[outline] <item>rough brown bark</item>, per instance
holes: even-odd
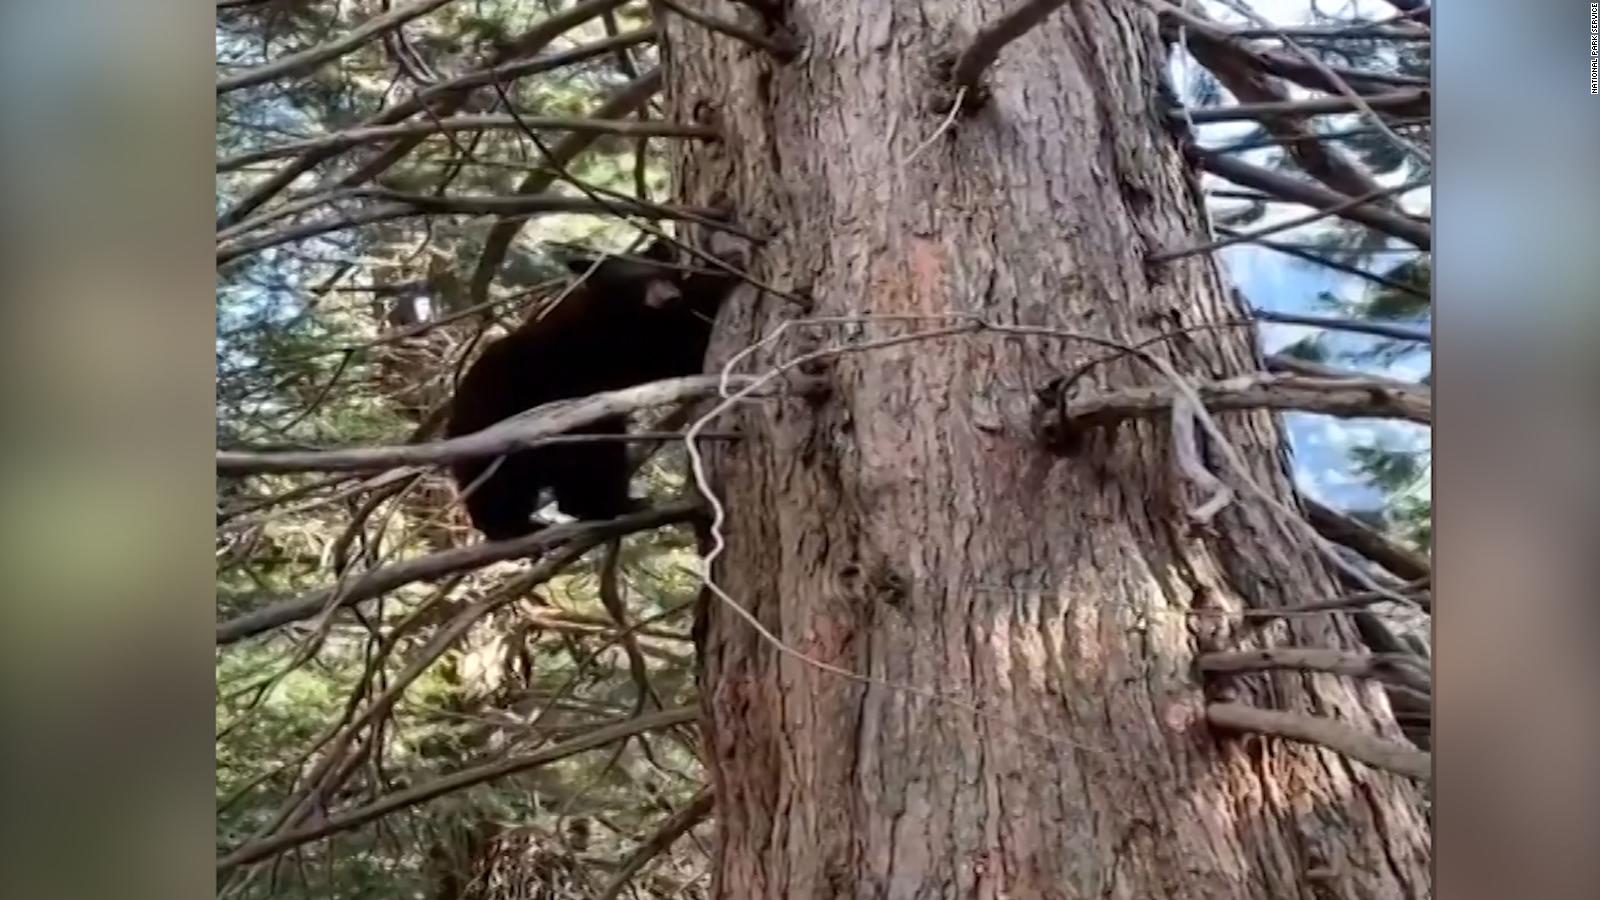
[[[1273,738],[1240,738],[1208,730],[1195,653],[1288,645],[1352,650],[1359,645],[1346,622],[1297,619],[1258,631],[1210,626],[1195,610],[1287,607],[1326,598],[1336,589],[1317,557],[1248,499],[1222,513],[1210,534],[1186,530],[1178,513],[1190,500],[1173,476],[1164,422],[1129,423],[1071,460],[1047,455],[1027,428],[1031,391],[1105,350],[1067,341],[989,333],[910,343],[832,361],[826,400],[761,401],[738,409],[739,446],[707,448],[715,483],[730,512],[716,581],[794,649],[831,665],[981,704],[986,715],[889,687],[849,681],[782,654],[713,600],[704,641],[704,706],[721,833],[714,896],[729,898],[1410,898],[1430,895],[1427,831],[1414,786],[1331,753]],[[930,107],[938,58],[1009,6],[999,0],[793,0],[787,22],[805,49],[789,65],[680,21],[671,23],[667,85],[673,120],[714,117],[727,140],[713,149],[685,148],[677,171],[687,204],[731,202],[745,223],[765,222],[775,234],[754,271],[763,282],[815,298],[815,314],[892,316],[976,313],[993,321],[1087,331],[1122,341],[1243,316],[1204,256],[1146,271],[1144,254],[1204,240],[1194,196],[1152,104],[1163,55],[1153,14],[1132,3],[1074,2],[1007,48],[986,75],[987,103],[907,162],[941,122]],[[1240,676],[1229,696],[1259,707],[1332,717],[1386,738],[1400,735],[1379,690],[1328,673],[1285,672]],[[1199,331],[1156,348],[1197,378],[1228,378],[1260,367],[1246,333]],[[1282,437],[1267,414],[1225,413],[1221,422],[1260,482],[1282,499],[1290,496]],[[714,362],[799,314],[792,304],[743,289],[721,316]],[[757,372],[808,347],[947,324],[814,328],[761,350],[740,371]],[[1123,359],[1085,378],[1099,390],[1155,383],[1154,375]]]

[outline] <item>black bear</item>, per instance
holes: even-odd
[[[507,336],[488,345],[458,384],[446,430],[449,438],[475,432],[542,404],[702,372],[714,317],[737,278],[717,271],[683,271],[669,266],[675,256],[670,244],[655,242],[638,259],[618,258],[571,260],[566,265],[575,274],[594,271],[543,317],[532,317]],[[581,520],[613,518],[639,507],[628,491],[627,444],[620,440],[542,446],[509,454],[492,475],[474,485],[496,458],[462,459],[451,466],[456,484],[467,493],[466,506],[472,522],[490,541],[526,536],[543,526],[531,520],[542,488],[550,488],[562,513]],[[578,430],[587,434],[623,434],[627,418],[614,417]]]

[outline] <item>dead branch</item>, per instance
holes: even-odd
[[[1422,692],[1431,694],[1431,678],[1419,658],[1409,654],[1378,653],[1360,654],[1325,648],[1277,648],[1259,650],[1204,653],[1197,658],[1200,671],[1214,673],[1240,673],[1282,669],[1317,672],[1396,683]]]
[[[1291,243],[1257,238],[1252,243],[1298,259],[1353,276],[1388,289],[1406,294],[1426,302],[1431,302],[1431,297],[1414,286],[1313,252],[1311,248]],[[1214,231],[1221,236],[1234,236],[1241,232],[1219,225]]]
[[[798,56],[798,50],[791,36],[775,26],[770,34],[761,34],[741,26],[698,11],[677,0],[659,0],[660,5],[688,21],[714,32],[737,40],[762,50],[781,62],[790,62]]]
[[[956,55],[950,69],[951,86],[958,91],[964,88],[970,103],[976,105],[982,101],[980,81],[985,70],[994,63],[1005,46],[1020,38],[1065,4],[1066,0],[1023,0],[1019,4],[990,23],[980,28],[963,50]]]
[[[230,644],[318,614],[331,605],[335,608],[349,607],[412,583],[437,579],[456,572],[470,571],[493,563],[535,557],[565,545],[590,548],[616,536],[689,520],[701,511],[698,502],[680,501],[604,522],[582,522],[554,525],[527,536],[509,541],[478,543],[410,559],[364,573],[344,583],[267,605],[217,625],[216,642],[220,645]]]
[[[1426,182],[1407,182],[1393,187],[1379,188],[1362,196],[1349,198],[1333,206],[1300,216],[1278,221],[1254,231],[1238,233],[1211,241],[1204,244],[1150,255],[1146,257],[1146,263],[1152,265],[1161,264],[1247,242],[1316,222],[1331,216],[1341,215],[1362,205],[1382,201],[1397,194],[1426,184]]]
[[[466,459],[504,455],[515,450],[535,446],[544,438],[555,438],[609,416],[624,415],[648,408],[711,396],[717,391],[719,379],[709,374],[659,381],[579,399],[549,403],[475,433],[445,440],[411,444],[321,451],[291,451],[267,453],[218,451],[216,459],[218,473],[233,475],[311,471],[375,471],[414,465],[434,465]],[[732,384],[744,384],[752,379],[736,378]]]
[[[1432,160],[1425,149],[1394,131],[1383,117],[1367,103],[1366,98],[1315,53],[1305,48],[1279,30],[1277,25],[1261,15],[1248,5],[1237,0],[1220,0],[1231,10],[1245,17],[1260,27],[1274,30],[1286,49],[1326,80],[1332,91],[1350,100],[1365,120],[1376,128],[1396,146],[1413,158],[1426,164]]]
[[[1350,379],[1381,378],[1386,376],[1378,376],[1361,371],[1312,362],[1281,354],[1271,354],[1264,357],[1265,369],[1270,372],[1295,374],[1316,378]],[[1418,384],[1397,379],[1390,379],[1398,389],[1422,389]]]
[[[315,825],[262,840],[237,849],[218,860],[216,867],[219,875],[239,866],[259,861],[312,841],[361,826],[387,815],[474,786],[547,765],[578,754],[638,735],[693,722],[698,719],[699,709],[694,707],[681,707],[657,712],[596,728],[581,736],[538,751],[471,768],[404,790],[389,794],[374,802],[328,818]]]
[[[1427,331],[1387,323],[1288,313],[1256,309],[1251,309],[1251,315],[1258,320],[1281,324],[1301,325],[1355,333],[1361,333],[1398,340],[1431,344],[1432,335]]]
[[[480,304],[488,298],[490,287],[512,245],[524,224],[523,220],[510,219],[497,222],[489,231],[469,284],[468,305]],[[516,194],[542,194],[558,178],[558,168],[567,165],[591,144],[594,136],[572,132],[552,147],[544,166],[528,174],[516,188]],[[658,67],[624,86],[592,112],[592,117],[606,119],[622,118],[633,113],[659,91],[662,84],[662,73]]]
[[[1431,400],[1426,392],[1388,378],[1313,378],[1304,376],[1255,373],[1221,381],[1197,382],[1193,385],[1206,408],[1213,411],[1237,411],[1259,409],[1293,410],[1347,418],[1399,418],[1424,424],[1431,422]],[[1103,394],[1061,398],[1064,407],[1041,411],[1036,423],[1047,434],[1071,434],[1085,428],[1107,428],[1129,419],[1146,419],[1170,413],[1173,403],[1173,391],[1169,385],[1130,387]]]
[[[1339,26],[1313,26],[1287,27],[1279,29],[1253,28],[1229,28],[1228,33],[1233,37],[1247,39],[1269,39],[1283,37],[1299,40],[1371,40],[1425,42],[1431,41],[1431,36],[1427,31],[1384,26],[1370,22]]]
[[[219,80],[216,86],[217,95],[278,79],[303,74],[356,49],[454,0],[415,0],[385,14],[373,17],[358,27],[336,39],[287,56],[280,59]]]
[[[1302,504],[1313,527],[1326,538],[1352,550],[1406,581],[1417,582],[1431,579],[1431,565],[1425,557],[1388,539],[1378,532],[1307,497],[1302,497]]]
[[[1185,30],[1185,43],[1198,59],[1201,48],[1215,46],[1219,51],[1234,54],[1258,70],[1293,82],[1307,89],[1342,94],[1351,89],[1376,94],[1394,86],[1429,87],[1428,79],[1395,74],[1367,71],[1322,63],[1315,65],[1300,54],[1260,48],[1248,44],[1220,24],[1163,0],[1143,0],[1146,4],[1157,10],[1162,19],[1166,34],[1173,35],[1179,25]],[[1281,35],[1281,29],[1272,28],[1274,32]]]
[[[1320,746],[1373,767],[1423,781],[1431,781],[1431,755],[1359,731],[1333,720],[1286,712],[1262,709],[1238,703],[1213,703],[1206,706],[1207,718],[1211,725],[1222,730],[1268,735]]]
[[[1195,150],[1198,164],[1205,170],[1242,186],[1256,189],[1318,209],[1341,207],[1352,199],[1347,195],[1228,156]],[[1339,216],[1408,242],[1424,250],[1431,249],[1431,228],[1428,223],[1391,211],[1359,205],[1342,209]]]
[[[488,66],[441,83],[396,106],[377,113],[362,122],[362,127],[395,124],[426,110],[441,118],[453,115],[465,104],[473,89],[496,80],[512,80],[582,62],[656,37],[654,29],[644,29],[543,57],[526,59],[569,29],[619,4],[619,0],[589,0],[542,21],[519,37]],[[305,153],[254,188],[217,218],[217,228],[225,228],[238,222],[326,160],[338,154],[338,150],[321,150]],[[408,138],[380,158],[390,160],[380,169],[377,160],[336,181],[336,186],[358,183],[377,174],[410,151],[423,138]]]
[[[1162,16],[1163,33],[1170,39],[1181,38],[1184,48],[1228,89],[1240,103],[1261,105],[1293,102],[1290,93],[1269,71],[1269,67],[1257,51],[1227,37],[1227,33],[1201,20],[1178,23],[1170,16]],[[1286,151],[1304,171],[1333,190],[1352,196],[1367,195],[1381,186],[1342,149],[1330,145],[1309,124],[1303,115],[1276,115],[1263,118],[1262,124],[1270,134],[1283,143]],[[1209,111],[1188,109],[1189,121],[1199,122]]]
[[[517,130],[525,125],[534,129],[629,136],[670,137],[712,141],[720,137],[714,129],[699,125],[659,121],[627,119],[597,119],[577,117],[523,117],[495,114],[491,115],[459,115],[432,121],[410,121],[392,125],[360,127],[333,132],[313,138],[265,147],[221,159],[215,165],[218,172],[232,171],[254,163],[325,149],[342,150],[357,146],[402,138],[478,130]]]
[[[1344,113],[1357,110],[1356,103],[1345,97],[1316,97],[1297,100],[1286,99],[1255,102],[1243,102],[1229,106],[1201,108],[1169,113],[1175,119],[1199,124],[1260,119],[1265,123],[1276,118]],[[1427,117],[1430,109],[1430,93],[1423,89],[1407,89],[1363,97],[1363,103],[1374,109],[1393,111],[1407,116]],[[1300,134],[1282,136],[1286,141],[1315,140],[1319,137],[1312,131]]]
[[[216,264],[221,265],[262,250],[357,226],[428,215],[491,215],[503,219],[557,213],[633,214],[647,217],[692,220],[715,228],[721,211],[712,209],[666,206],[638,201],[597,202],[590,198],[555,195],[511,196],[494,195],[441,197],[404,194],[392,191],[367,189],[360,192],[361,197],[390,200],[385,203],[346,215],[307,223],[247,240],[240,240],[219,246],[215,252]]]
[[[617,872],[601,894],[601,900],[614,900],[625,890],[631,879],[652,860],[670,848],[675,841],[708,817],[714,807],[715,796],[712,788],[706,787],[698,791],[684,807],[674,813],[622,862]]]

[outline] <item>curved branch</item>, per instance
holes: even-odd
[[[475,433],[440,441],[402,445],[322,451],[257,452],[219,451],[215,457],[218,474],[235,475],[313,471],[376,471],[415,465],[435,465],[466,459],[499,456],[516,450],[539,445],[541,439],[564,437],[569,432],[608,417],[629,414],[642,409],[708,397],[716,392],[721,379],[713,375],[698,375],[659,381],[579,399],[550,402]],[[742,385],[753,379],[747,377],[730,379],[730,383]]]
[[[543,57],[525,59],[565,32],[617,5],[619,0],[589,0],[537,24],[514,41],[511,49],[499,54],[489,66],[439,84],[394,107],[379,112],[360,123],[364,126],[395,124],[429,108],[438,118],[453,115],[466,103],[472,89],[497,80],[511,80],[580,62],[655,38],[655,29],[644,29]],[[338,150],[320,150],[304,154],[255,187],[217,218],[218,229],[237,223],[321,163],[338,154]],[[379,172],[408,152],[421,138],[404,140],[384,158],[394,157],[380,167],[376,161],[337,181],[337,185],[355,184]]]
[[[1376,768],[1424,781],[1430,781],[1432,773],[1431,755],[1361,732],[1334,720],[1259,708],[1237,703],[1211,703],[1206,706],[1207,718],[1211,725],[1222,730],[1268,735],[1320,746]]]
[[[524,223],[515,219],[499,221],[490,229],[470,280],[467,305],[475,306],[487,301],[489,289]],[[546,190],[558,177],[557,169],[567,165],[593,142],[594,135],[574,133],[568,135],[552,147],[544,165],[528,174],[517,187],[516,194],[539,194]],[[657,67],[619,90],[592,113],[593,118],[613,119],[625,117],[644,105],[662,86],[662,71]]]
[[[219,79],[215,88],[218,95],[285,77],[303,74],[344,55],[385,34],[454,0],[416,0],[414,2],[368,20],[360,26],[339,38],[231,76]]]
[[[227,645],[294,622],[306,620],[329,608],[349,607],[411,583],[430,580],[500,562],[536,556],[565,544],[586,550],[619,535],[689,520],[700,511],[699,503],[685,500],[603,522],[584,522],[554,525],[527,536],[507,541],[478,543],[410,559],[364,573],[355,579],[295,598],[274,603],[219,624],[216,630],[217,645]]]
[[[676,840],[708,817],[714,806],[715,796],[712,788],[706,787],[697,792],[685,807],[675,812],[651,835],[622,862],[617,873],[601,894],[601,900],[615,900],[627,886],[631,879],[653,859],[669,849]]]
[[[979,88],[979,83],[985,70],[994,63],[1003,48],[1040,24],[1053,13],[1065,4],[1066,0],[1024,0],[992,22],[980,28],[967,45],[956,57],[951,69],[950,79],[956,89],[967,88],[970,95]]]
[[[404,790],[392,793],[374,802],[328,818],[313,826],[281,834],[237,849],[217,861],[217,872],[222,873],[241,865],[253,863],[314,840],[361,826],[394,812],[471,787],[549,764],[638,735],[697,721],[700,711],[693,707],[681,707],[653,713],[597,728],[579,737],[530,753],[471,768]]]
[[[791,38],[777,28],[773,35],[764,35],[698,11],[676,0],[658,0],[662,6],[688,21],[715,33],[726,36],[763,50],[781,62],[790,62],[799,54]]]

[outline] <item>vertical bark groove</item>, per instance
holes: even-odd
[[[1001,720],[884,687],[842,680],[772,651],[746,624],[712,604],[704,648],[704,699],[720,826],[717,892],[722,898],[1414,898],[1428,895],[1426,830],[1412,785],[1325,752],[1276,740],[1214,736],[1204,725],[1205,692],[1192,665],[1197,649],[1275,644],[1354,647],[1352,629],[1329,620],[1281,622],[1256,632],[1218,626],[1198,609],[1295,606],[1336,589],[1314,554],[1247,499],[1219,515],[1213,534],[1191,534],[1175,520],[1187,498],[1172,475],[1163,424],[1145,421],[1092,440],[1084,457],[1056,460],[1035,444],[1026,423],[1032,389],[1103,351],[1067,341],[976,333],[842,356],[827,365],[831,396],[747,404],[737,414],[746,442],[708,449],[717,486],[731,513],[718,584],[803,654],[879,679],[967,697]],[[676,165],[685,204],[731,198],[741,216],[777,227],[755,273],[776,288],[809,292],[819,316],[979,314],[994,321],[1087,331],[1130,342],[1179,326],[1232,321],[1243,313],[1204,256],[1146,271],[1144,254],[1203,239],[1179,155],[1150,110],[1162,53],[1152,13],[1131,3],[1073,3],[1009,46],[986,75],[987,104],[907,161],[941,122],[930,106],[937,53],[1005,9],[997,0],[841,3],[793,0],[787,23],[805,48],[788,66],[681,22],[671,22],[673,119],[713,104],[725,144],[685,150]],[[1237,696],[1266,707],[1334,716],[1389,736],[1399,734],[1380,692],[1333,676],[1278,672],[1239,680]],[[1254,369],[1260,360],[1247,334],[1224,328],[1193,333],[1158,347],[1179,369],[1219,378]],[[1267,415],[1229,414],[1222,423],[1259,482],[1283,499],[1290,496],[1278,424]],[[797,313],[788,304],[744,290],[724,310],[712,359],[725,359]],[[1102,387],[1148,382],[1153,375],[1124,359],[1087,376]],[[923,326],[881,323],[816,331],[821,344]],[[751,358],[752,372],[793,356],[795,343],[781,341]]]

